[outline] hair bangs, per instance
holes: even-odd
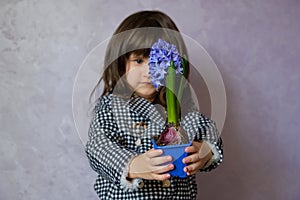
[[[145,48],[143,49],[139,49],[131,51],[126,54],[126,58],[128,59],[131,54],[133,54],[137,56],[141,56],[147,58],[148,58],[150,54],[151,48]]]
[[[154,28],[149,27],[145,28],[139,28],[126,31],[122,37],[124,38],[122,46],[122,54],[133,53],[137,54],[138,55],[142,55],[146,57],[148,57],[150,53],[150,50],[153,44],[158,41],[159,38],[164,38],[164,36],[162,28]]]

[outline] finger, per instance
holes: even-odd
[[[192,146],[187,147],[185,150],[185,152],[190,153],[198,152],[200,149],[203,143],[204,142],[197,142],[193,141]]]
[[[151,172],[151,173],[158,174],[162,174],[170,171],[174,169],[174,165],[173,164],[169,164],[164,166],[159,166],[153,167],[152,171]]]
[[[188,153],[194,153],[198,151],[200,149],[198,147],[194,146],[188,146],[190,147],[186,147],[185,152]]]
[[[151,158],[159,156],[163,154],[163,151],[162,150],[158,150],[152,149],[146,152],[146,156],[149,158]]]
[[[167,163],[171,161],[172,161],[172,157],[170,156],[160,156],[156,157],[150,158],[150,161],[151,165],[162,165]]]
[[[199,155],[198,153],[194,153],[186,157],[181,161],[186,164],[191,163],[192,163],[196,162],[200,160]]]
[[[158,180],[161,181],[169,179],[171,177],[170,174],[153,174],[152,177],[154,180]]]
[[[207,145],[202,145],[200,146],[191,146],[186,148],[185,151],[187,153],[198,153],[200,159],[201,158],[202,158],[208,155],[209,154],[211,154],[211,150],[209,146]]]
[[[196,172],[200,169],[203,168],[210,159],[211,158],[207,157],[202,159],[201,159],[198,161],[188,165],[188,166],[184,168],[184,171],[190,173],[190,174],[194,174],[193,172],[197,173]]]
[[[187,172],[187,175],[190,176],[196,174],[198,170],[194,170],[196,171]]]
[[[198,170],[202,168],[204,164],[204,163],[200,161],[189,165],[184,168],[184,171],[188,174],[186,175],[191,175],[195,174]]]

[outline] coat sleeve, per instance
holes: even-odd
[[[182,121],[182,125],[183,127],[187,132],[191,140],[200,141],[204,141],[208,144],[212,151],[213,155],[212,159],[205,165],[203,169],[199,170],[202,171],[210,171],[218,166],[219,166],[223,159],[223,149],[222,140],[216,127],[216,126],[215,122],[214,122],[202,114],[198,112],[194,111],[187,114]]]
[[[90,124],[89,133],[89,140],[86,145],[86,153],[93,171],[94,170],[99,174],[122,188],[126,190],[135,189],[137,188],[141,181],[140,179],[135,179],[127,180],[128,168],[130,161],[138,154],[122,145],[117,134],[118,128],[113,118],[111,107],[108,102],[106,102],[102,99],[95,107],[94,111],[94,115],[92,120]]]

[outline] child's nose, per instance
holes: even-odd
[[[150,66],[148,65],[149,63],[148,59],[144,61],[144,65],[146,66]]]
[[[145,68],[144,73],[145,71],[144,75],[146,76],[150,76],[149,73],[149,68],[148,61],[145,65]]]

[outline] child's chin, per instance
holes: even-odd
[[[139,97],[147,98],[153,96],[156,92],[155,88],[146,88],[142,87],[144,88],[139,88],[135,91],[137,95],[141,96]]]

